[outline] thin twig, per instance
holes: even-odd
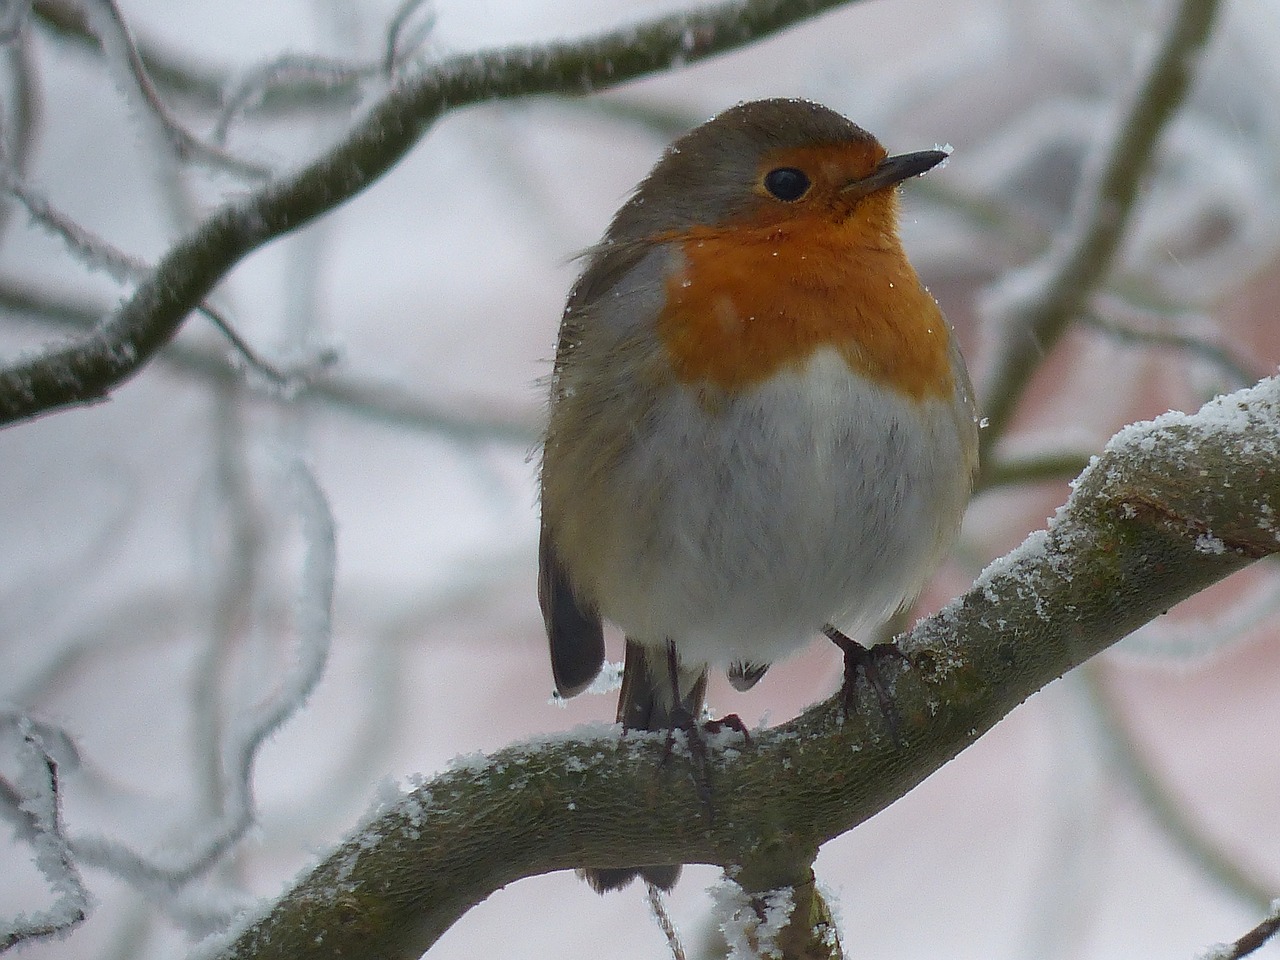
[[[206,143],[185,129],[173,115],[155,89],[126,22],[114,0],[88,0],[85,8],[90,26],[99,38],[109,63],[117,61],[125,70],[146,111],[158,124],[166,140],[179,158],[185,161],[194,160],[252,179],[265,179],[273,173],[270,167],[240,158],[217,146]]]
[[[432,0],[404,0],[389,22],[382,66],[383,72],[388,76],[393,75],[397,67],[421,47],[434,28],[436,20],[435,9],[430,9],[422,15],[421,21],[415,29],[407,32],[406,28],[413,16],[424,6],[433,7]]]
[[[357,88],[360,80],[377,72],[371,66],[316,55],[308,56],[289,54],[272,60],[249,71],[227,96],[210,137],[219,145],[225,144],[232,123],[250,109],[261,105],[273,91],[282,87],[295,87],[304,82],[313,89],[341,90],[347,92],[349,105],[355,101],[348,95]]]
[[[209,583],[207,626],[191,675],[191,737],[198,783],[197,796],[205,802],[204,814],[220,817],[226,813],[226,792],[222,774],[226,724],[222,696],[226,668],[232,650],[243,640],[259,607],[255,602],[261,583],[264,548],[264,519],[251,494],[246,458],[245,413],[240,391],[220,384],[214,391],[212,478],[207,495],[209,505],[197,513],[202,520],[197,551],[203,562],[200,579]]]
[[[677,929],[666,907],[662,891],[653,884],[649,883],[646,891],[648,903],[652,914],[667,942],[673,960],[686,960],[686,954]]]
[[[0,133],[0,166],[10,170],[19,181],[25,178],[33,155],[42,118],[42,103],[34,58],[28,33],[24,29],[8,42],[4,53],[12,95],[12,105],[8,115],[4,116],[4,128]],[[9,226],[11,206],[6,203],[0,205],[0,234]]]
[[[272,384],[282,387],[303,381],[310,375],[310,370],[282,370],[257,353],[239,333],[225,316],[206,302],[202,302],[198,309],[232,345],[236,352],[245,360],[249,367],[266,377]]]
[[[19,753],[23,774],[17,786],[5,791],[19,798],[21,810],[27,821],[27,839],[37,850],[35,862],[57,894],[57,899],[49,909],[10,920],[0,942],[0,953],[16,946],[63,936],[83,922],[88,914],[89,898],[63,832],[58,763],[42,743],[40,735],[33,725],[22,723],[19,728],[23,735],[23,747]]]
[[[1200,960],[1239,960],[1257,951],[1280,932],[1280,899],[1271,904],[1271,914],[1254,928],[1232,943],[1216,945],[1201,955]]]
[[[171,893],[209,871],[241,840],[253,822],[252,774],[261,747],[304,704],[321,678],[330,647],[333,590],[336,561],[333,518],[323,493],[306,467],[296,460],[287,465],[287,481],[292,488],[304,545],[295,618],[298,647],[298,661],[268,698],[228,732],[232,744],[222,770],[225,809],[203,840],[197,842],[181,861],[163,863],[146,858],[118,841],[102,836],[77,837],[70,846],[79,862],[104,868],[144,891]]]
[[[221,109],[233,73],[230,69],[198,64],[191,52],[171,53],[154,42],[135,36],[135,42],[141,62],[154,83],[171,95],[183,98],[195,107],[206,110]],[[265,94],[259,108],[265,111],[301,109],[311,111],[335,107],[344,111],[348,110],[357,91],[353,85],[336,88],[311,83],[307,78],[296,78],[296,82],[274,87]],[[100,49],[101,44],[90,29],[82,8],[65,0],[35,0],[34,10],[38,24],[59,39]]]
[[[1180,0],[1168,27],[1130,95],[1118,107],[1115,119],[1089,158],[1065,231],[1042,259],[1007,280],[997,295],[1005,301],[994,311],[1001,316],[1001,349],[982,393],[982,412],[990,424],[980,437],[982,462],[992,462],[991,452],[1009,424],[1014,407],[1043,357],[1052,349],[1108,273],[1132,212],[1142,177],[1147,170],[1163,130],[1186,97],[1219,8],[1219,0]]]
[[[150,268],[144,260],[121,250],[113,244],[82,226],[37,191],[8,174],[4,176],[3,187],[23,205],[33,220],[59,238],[73,255],[91,270],[100,270],[117,282],[134,281],[147,274]]]
[[[177,242],[135,294],[83,341],[53,347],[0,368],[0,424],[30,418],[63,406],[101,400],[110,390],[139,371],[174,334],[207,293],[249,252],[329,211],[367,188],[402,158],[444,112],[475,103],[551,92],[583,93],[612,86],[681,62],[697,61],[739,47],[852,0],[731,0],[692,14],[673,15],[611,31],[579,42],[502,48],[485,53],[461,55],[433,64],[402,80],[336,146],[300,170],[214,212],[186,238]]]
[[[109,241],[83,227],[41,195],[24,184],[11,180],[7,188],[23,205],[34,220],[56,235],[79,260],[91,268],[101,269],[114,280],[124,283],[141,279],[152,269],[143,259],[121,250]],[[248,366],[265,377],[276,386],[289,386],[304,380],[314,371],[310,369],[282,371],[259,354],[247,343],[223,314],[204,301],[194,308],[207,317],[243,358]],[[107,314],[105,310],[95,320]]]

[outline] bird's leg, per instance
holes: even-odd
[[[845,716],[849,716],[857,711],[856,686],[860,671],[876,695],[884,719],[895,744],[900,743],[898,712],[879,670],[877,661],[884,657],[892,657],[910,665],[909,659],[896,645],[890,642],[877,644],[869,649],[858,643],[833,626],[828,625],[823,628],[823,633],[842,650],[844,659],[844,678],[842,686],[842,697]]]
[[[674,744],[674,733],[678,729],[685,733],[690,753],[695,769],[695,781],[700,799],[710,822],[713,816],[712,800],[708,769],[708,749],[698,720],[685,705],[680,691],[678,655],[673,641],[667,640],[667,666],[671,689],[672,703],[662,764],[666,764],[672,753]]]

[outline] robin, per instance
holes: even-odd
[[[604,664],[602,620],[614,622],[626,635],[625,668],[617,717],[626,730],[696,729],[710,666],[723,667],[737,690],[753,687],[769,666],[823,631],[846,650],[846,672],[866,651],[846,637],[876,627],[915,598],[956,537],[977,465],[977,432],[971,388],[953,333],[903,252],[897,231],[897,186],[946,158],[936,150],[890,156],[874,136],[826,107],[799,99],[740,103],[674,142],[614,218],[570,294],[560,327],[542,461],[539,592],[558,694],[570,698],[588,686]],[[668,890],[679,876],[678,864],[583,871],[597,891],[619,888],[637,876]]]

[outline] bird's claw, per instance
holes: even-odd
[[[891,642],[877,644],[870,648],[864,647],[833,627],[829,627],[823,632],[840,647],[844,656],[844,677],[841,690],[843,711],[846,719],[858,712],[857,684],[859,673],[863,676],[875,694],[891,738],[895,745],[901,745],[900,719],[896,706],[880,671],[878,662],[886,658],[894,659],[909,666],[911,662],[905,653]]]

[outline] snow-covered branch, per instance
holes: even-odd
[[[802,879],[818,846],[857,825],[905,793],[973,742],[1028,696],[1178,602],[1263,557],[1280,552],[1280,377],[1215,400],[1194,415],[1172,414],[1122,430],[1077,481],[1072,495],[1048,526],[985,571],[966,594],[900,639],[909,666],[890,669],[888,677],[900,716],[899,741],[890,736],[868,691],[859,713],[846,717],[836,696],[785,725],[753,733],[749,743],[733,732],[714,737],[707,769],[713,798],[709,812],[700,797],[691,761],[681,749],[671,756],[663,734],[627,734],[611,726],[525,744],[461,763],[375,816],[264,916],[248,923],[231,943],[208,954],[221,960],[324,957],[360,953],[416,957],[472,905],[506,883],[550,870],[680,860],[740,867],[750,892],[777,889]],[[663,781],[660,805],[651,786]]]
[[[59,769],[53,750],[43,742],[47,732],[40,724],[20,716],[16,721],[17,733],[22,737],[23,745],[17,753],[20,763],[20,775],[12,786],[5,784],[4,801],[15,805],[14,814],[21,820],[19,832],[35,851],[34,862],[55,895],[54,903],[47,909],[0,923],[0,952],[46,938],[64,936],[85,919],[90,900],[64,833],[62,820]]]

